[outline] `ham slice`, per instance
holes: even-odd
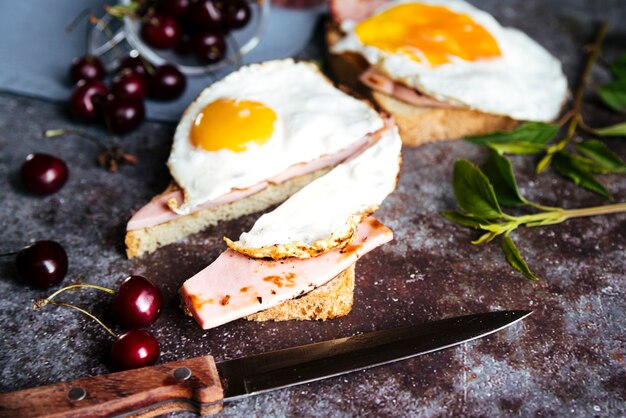
[[[372,15],[376,10],[387,2],[387,0],[330,0],[329,6],[331,14],[335,22],[342,22],[346,20],[350,20],[358,22],[363,20]]]
[[[306,293],[326,283],[353,264],[362,256],[368,252],[392,239],[392,231],[372,217],[367,217],[358,226],[358,237],[349,245],[341,249],[337,249],[317,257],[306,259],[289,258],[281,260],[253,259],[229,249],[224,252],[209,266],[185,282],[182,288],[183,301],[196,320],[203,329],[209,329],[272,307]]]
[[[389,95],[407,103],[420,107],[443,108],[457,108],[459,107],[449,103],[443,102],[429,96],[422,94],[417,91],[391,79],[385,74],[379,71],[374,67],[369,67],[360,77],[361,82],[373,90]]]
[[[230,192],[215,199],[194,207],[191,213],[212,207],[232,202],[247,197],[264,189],[271,184],[279,184],[293,178],[335,165],[375,143],[393,124],[392,119],[386,119],[384,127],[377,131],[370,134],[365,138],[354,143],[340,152],[330,155],[325,155],[313,161],[293,165],[283,172],[271,178],[253,185],[245,189],[234,189]],[[175,199],[179,205],[183,203],[183,192],[179,190],[174,190],[155,196],[152,200],[133,215],[127,225],[127,231],[142,229],[158,225],[186,215],[178,215],[169,208],[167,202],[171,199]]]

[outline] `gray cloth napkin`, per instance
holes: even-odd
[[[86,54],[85,29],[86,22],[81,24],[71,33],[66,33],[65,28],[81,11],[87,8],[100,12],[105,1],[101,0],[38,0],[18,1],[0,0],[0,90],[25,95],[56,101],[66,101],[73,87],[67,77],[68,69],[73,58]],[[325,11],[324,7],[301,10],[294,10],[272,7],[266,30],[259,45],[244,58],[244,64],[288,57],[297,54],[307,43],[312,34],[318,17]],[[186,92],[180,99],[172,102],[147,102],[147,115],[151,120],[176,122],[186,107],[212,80],[209,76],[189,77]],[[213,76],[219,79],[229,71],[221,70]]]

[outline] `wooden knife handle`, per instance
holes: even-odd
[[[67,382],[7,393],[0,394],[0,417],[32,417],[36,416],[57,417],[100,417],[124,414],[135,416],[149,417],[180,410],[191,411],[204,415],[215,414],[222,410],[223,391],[214,360],[212,356],[204,356],[191,359],[94,377],[89,377]]]

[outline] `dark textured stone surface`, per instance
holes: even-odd
[[[87,281],[115,288],[127,274],[145,274],[162,285],[166,307],[160,320],[150,328],[160,340],[163,362],[209,353],[222,360],[379,329],[427,321],[455,315],[501,309],[534,309],[533,316],[497,335],[445,351],[391,365],[251,398],[228,405],[222,416],[442,416],[622,416],[626,414],[626,278],[626,214],[574,220],[555,226],[521,230],[513,235],[528,262],[542,279],[538,283],[525,280],[507,264],[497,243],[472,247],[469,242],[476,234],[445,221],[437,212],[455,206],[450,185],[453,160],[464,157],[478,163],[484,158],[483,150],[459,141],[435,144],[404,151],[404,164],[398,189],[385,203],[377,216],[395,230],[395,241],[364,257],[358,265],[354,307],[350,316],[326,322],[261,323],[238,321],[205,332],[179,310],[176,291],[184,279],[204,267],[223,250],[222,235],[235,236],[253,224],[256,215],[225,223],[136,261],[127,261],[122,250],[126,218],[169,182],[165,165],[173,127],[147,123],[137,132],[124,138],[125,147],[141,159],[137,166],[123,166],[118,174],[110,174],[95,166],[96,148],[88,142],[73,138],[42,140],[41,130],[74,126],[67,120],[62,106],[0,94],[0,179],[1,208],[0,253],[39,239],[54,239],[63,243],[71,260],[66,284],[82,276]],[[71,311],[50,307],[34,313],[30,308],[32,300],[48,294],[19,284],[11,259],[0,258],[0,391],[9,391],[107,372],[110,337],[95,324]],[[505,23],[521,27],[563,60],[571,85],[581,65],[580,46],[590,36],[593,20],[606,17],[617,23],[626,19],[626,9],[621,2],[509,1],[494,0],[478,2]],[[572,208],[608,203],[605,199],[572,185],[550,172],[536,176],[529,158],[513,158],[524,195],[541,203]],[[23,192],[16,173],[24,157],[33,151],[50,152],[66,160],[71,170],[69,183],[56,195],[38,199]],[[68,293],[62,299],[87,307],[107,319],[110,297],[96,292]],[[626,176],[601,176],[616,201],[626,201]],[[588,123],[599,126],[616,120],[611,114],[589,105],[585,108]],[[607,55],[614,56],[626,34],[617,25],[608,38]],[[626,144],[622,138],[607,140],[606,144],[626,159]],[[598,66],[593,80],[605,80],[607,72]],[[314,43],[305,54],[315,57],[319,50]],[[79,127],[101,136],[99,128]]]

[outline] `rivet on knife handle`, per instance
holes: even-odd
[[[0,417],[31,417],[38,416],[61,417],[97,417],[121,415],[152,416],[169,412],[185,410],[207,415],[218,413],[222,409],[223,391],[214,360],[211,355],[95,377],[89,377],[69,382],[0,394]]]

